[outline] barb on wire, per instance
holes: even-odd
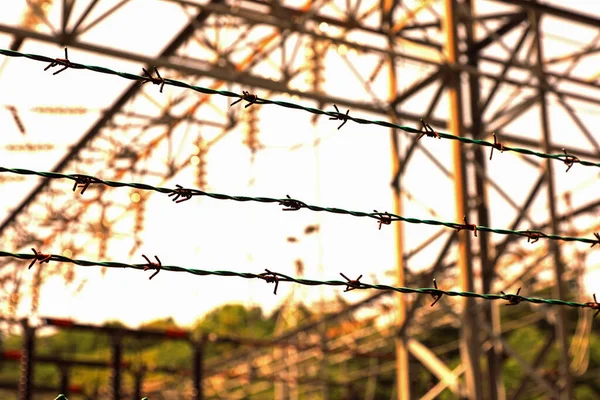
[[[335,280],[316,280],[292,277],[285,274],[268,270],[260,274],[222,270],[213,271],[187,268],[179,266],[159,265],[162,270],[187,273],[200,276],[240,277],[238,278],[269,280],[276,283],[281,282],[289,282],[309,286],[336,286],[345,287],[346,292],[354,289],[392,291],[405,294],[409,293],[423,295],[443,295],[457,297],[477,298],[487,300],[504,300],[510,303],[523,302],[580,308],[588,308],[594,310],[599,310],[600,305],[596,302],[583,303],[566,301],[558,299],[549,299],[519,296],[520,290],[515,294],[484,294],[469,292],[443,290],[439,289],[425,288],[396,287],[382,284],[371,284],[359,281],[362,275],[356,280],[352,280],[341,274],[345,281]],[[149,265],[154,265],[149,260],[144,264],[131,264],[106,261],[102,262],[72,259],[61,255],[53,254],[47,259],[52,261],[72,263],[81,266],[97,266],[111,268],[128,268],[140,270],[147,270]],[[7,252],[0,250],[0,257],[10,257],[25,260],[37,260],[37,254]]]
[[[595,314],[594,315],[594,319],[600,312],[600,302],[599,304],[597,300],[594,292],[593,297],[594,301],[585,303],[585,304],[593,310],[597,310]]]
[[[325,212],[337,214],[348,215],[355,217],[366,217],[375,219],[379,221],[383,219],[387,221],[386,214],[393,221],[399,221],[414,224],[423,224],[435,226],[442,226],[456,230],[468,229],[475,232],[479,231],[505,235],[515,235],[528,238],[528,241],[536,242],[540,238],[551,240],[592,244],[598,244],[598,237],[593,239],[587,238],[557,235],[528,230],[518,230],[494,228],[467,223],[466,219],[464,224],[434,220],[405,217],[397,214],[376,212],[372,213],[312,205],[293,199],[288,194],[286,199],[280,199],[265,197],[236,196],[202,191],[197,189],[186,189],[191,196],[205,196],[220,200],[230,200],[241,202],[277,203],[287,208],[282,209],[286,211],[294,211],[305,208],[315,212]],[[130,187],[140,190],[153,191],[165,194],[179,193],[182,188],[174,189],[154,186],[141,183],[130,183],[115,181],[103,180],[89,175],[93,182],[111,187]],[[23,169],[7,168],[0,166],[0,172],[6,172],[21,175],[34,175],[52,179],[67,179],[76,180],[88,175],[72,175],[53,172],[45,172]]]
[[[590,247],[593,247],[598,244],[600,247],[600,233],[596,232],[595,234],[594,232],[594,235],[596,239],[597,240],[593,243],[592,243]]]
[[[564,172],[568,172],[570,170],[574,163],[578,163],[580,162],[579,158],[573,155],[569,155],[566,151],[565,148],[561,149],[563,150],[564,155],[559,156],[562,161],[564,162],[567,167],[566,171]]]
[[[361,279],[363,275],[361,274],[358,278],[354,280],[350,279],[345,275],[342,273],[340,273],[341,276],[346,279],[346,289],[343,291],[346,292],[356,289],[361,289],[361,284],[360,279]]]
[[[335,115],[329,118],[329,120],[333,120],[344,121],[338,126],[338,130],[346,124],[349,118],[349,112],[350,110],[348,109],[345,114],[341,113],[338,108],[334,103],[333,107],[335,108]]]
[[[259,274],[259,278],[263,279],[268,283],[275,283],[274,291],[275,292],[273,292],[276,296],[279,283],[279,279],[277,275],[277,274],[272,272],[267,269],[264,270],[267,272]]]
[[[73,66],[74,64],[69,61],[68,56],[68,51],[66,46],[64,50],[65,54],[65,58],[64,59],[60,58],[57,58],[51,61],[50,64],[43,70],[45,71],[56,66],[61,65],[63,66],[63,68],[53,73],[53,75],[56,75]]]
[[[501,291],[502,294],[506,296],[506,300],[508,300],[508,303],[504,305],[509,306],[518,305],[524,298],[520,296],[519,295],[521,288],[519,288],[516,293],[517,294],[505,294],[505,293]]]
[[[142,256],[147,262],[147,263],[144,268],[144,271],[155,269],[156,271],[149,277],[149,281],[150,280],[157,275],[160,271],[162,267],[162,264],[159,258],[155,255],[156,263],[150,261],[146,255],[142,255]]]
[[[443,292],[438,289],[437,283],[435,278],[434,277],[433,282],[435,289],[435,291],[431,290],[430,294],[434,300],[434,302],[429,306],[432,307],[440,300],[443,295]]]
[[[306,204],[300,201],[293,199],[291,199],[289,195],[286,195],[287,199],[284,199],[280,201],[279,205],[282,205],[288,208],[284,208],[281,210],[286,211],[296,211],[304,207],[306,207]]]
[[[543,237],[547,237],[547,235],[542,232],[528,230],[522,235],[526,237],[527,237],[527,242],[532,244],[536,243],[539,239]]]
[[[425,135],[451,140],[455,140],[462,143],[493,147],[494,143],[482,140],[453,135],[434,131],[431,127],[423,129],[417,129],[413,127],[403,126],[386,121],[376,120],[369,120],[335,112],[300,105],[295,103],[265,99],[250,94],[246,92],[242,96],[233,92],[222,90],[217,90],[189,84],[181,81],[164,78],[160,78],[162,84],[193,90],[200,93],[211,95],[217,95],[240,98],[248,101],[252,104],[270,104],[291,109],[297,109],[317,115],[325,115],[331,117],[343,116],[345,121],[349,120],[359,124],[368,124],[382,126],[388,128],[399,129],[409,133],[420,135],[419,138]],[[28,54],[6,49],[0,49],[0,54],[9,57],[22,57],[37,61],[49,63],[53,66],[64,65],[69,68],[84,69],[99,73],[118,76],[125,79],[140,81],[149,81],[147,76],[141,76],[124,72],[115,71],[105,67],[80,64],[71,62],[66,59],[56,59],[36,54]],[[591,166],[600,168],[600,163],[596,163],[579,159],[575,160],[569,154],[567,161],[564,154],[550,154],[517,147],[503,146],[503,151],[510,151],[541,158],[558,160],[562,162],[576,162],[585,166]],[[151,78],[153,82],[158,82],[156,78]]]
[[[243,93],[241,97],[237,100],[230,104],[230,106],[233,106],[238,103],[244,100],[248,102],[248,104],[244,107],[247,108],[251,106],[251,105],[256,103],[258,98],[259,97],[247,91],[243,91]]]
[[[146,76],[141,80],[141,84],[145,84],[146,83],[151,82],[156,85],[160,85],[160,93],[164,92],[163,91],[164,86],[166,82],[164,78],[162,78],[157,68],[158,67],[154,67],[154,72],[156,73],[156,77],[153,77],[151,73],[149,73],[145,68],[141,68]]]
[[[78,188],[76,187],[81,187],[82,189],[80,193],[82,196],[92,182],[94,181],[92,177],[80,175],[73,175],[75,178],[75,182],[73,187],[73,191],[74,191]]]
[[[496,149],[500,151],[502,154],[504,151],[504,146],[501,142],[497,140],[497,136],[496,133],[492,133],[494,141],[493,145],[491,147],[489,160],[491,161],[492,159],[494,149]]]
[[[383,224],[388,225],[390,225],[392,221],[392,218],[388,212],[380,213],[376,210],[373,211],[377,214],[378,214],[379,217],[378,220],[379,229],[380,231]]]
[[[460,231],[464,229],[466,230],[470,230],[474,232],[474,236],[477,237],[477,225],[473,224],[469,224],[467,221],[466,216],[463,216],[463,218],[464,224],[460,225],[457,225],[455,229],[458,231]]]
[[[420,134],[417,139],[418,140],[419,140],[424,136],[432,137],[436,138],[441,139],[441,138],[440,134],[433,130],[429,124],[422,119],[421,120],[420,119],[422,126],[420,130],[419,129]]]
[[[50,259],[51,259],[51,255],[47,254],[44,254],[40,252],[38,253],[34,248],[30,249],[32,250],[35,256],[34,257],[28,268],[29,269],[31,269],[33,265],[34,265],[36,261],[39,261],[39,264],[45,263],[49,263]]]
[[[180,203],[188,200],[192,198],[193,194],[192,190],[183,188],[181,185],[176,185],[177,189],[176,189],[171,193],[167,196],[170,197],[174,196],[172,200],[176,203]]]

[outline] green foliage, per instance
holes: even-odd
[[[192,330],[198,336],[214,333],[223,337],[227,336],[266,339],[274,336],[276,323],[283,309],[279,309],[267,317],[259,307],[248,308],[235,304],[222,306],[211,311],[196,323]],[[362,398],[367,390],[372,390],[375,398],[388,399],[392,397],[395,389],[395,371],[389,370],[370,381],[361,372],[373,367],[375,362],[381,365],[386,362],[357,356],[341,364],[328,365],[316,374],[330,382],[328,393],[330,399],[344,399],[356,392]],[[149,368],[164,366],[187,370],[191,370],[192,348],[186,341],[141,338],[124,340],[124,358],[134,371],[143,365]],[[87,360],[101,360],[108,362],[111,356],[111,341],[108,336],[82,331],[57,330],[54,334],[37,336],[36,353],[42,355],[50,355]],[[531,364],[550,336],[553,327],[542,321],[519,327],[503,334],[510,347],[519,353],[526,362]],[[439,357],[451,370],[460,364],[460,354],[457,347],[459,336],[458,329],[446,327],[423,332],[416,339],[435,351]],[[95,398],[103,398],[110,383],[109,370],[76,367],[71,370],[71,383],[83,386],[85,392]],[[522,398],[531,400],[539,398],[542,394],[538,386],[527,378],[526,370],[511,356],[504,361],[503,374],[508,395],[512,393],[524,378],[527,383]],[[411,390],[416,394],[424,394],[439,381],[417,360],[411,358]],[[218,365],[221,360],[248,348],[243,345],[232,343],[213,343],[208,341],[205,349],[206,365]],[[340,338],[347,333],[370,326],[374,322],[367,320],[345,320],[336,325],[328,325],[325,334],[331,339]],[[183,391],[190,383],[190,378],[156,373],[150,373],[147,378],[159,387],[168,387],[176,391]],[[593,379],[585,376],[580,378],[575,377],[575,397],[579,399],[598,399],[598,386]],[[58,385],[60,376],[58,370],[52,365],[37,363],[35,371],[35,381],[47,385]],[[592,333],[590,340],[590,359],[588,372],[600,368],[600,338]],[[558,368],[559,354],[555,345],[548,353],[540,367],[540,373],[550,373]],[[17,382],[19,370],[14,363],[6,361],[0,364],[0,380]],[[501,309],[506,321],[517,321],[531,313],[527,307],[507,307]],[[150,322],[142,328],[161,330],[179,328],[171,317]],[[7,336],[4,342],[6,349],[19,349],[23,342],[19,336]],[[308,307],[300,307],[297,312],[303,322],[315,319]],[[567,317],[573,330],[579,316],[577,310],[568,310]],[[394,345],[390,340],[387,346],[377,349],[378,354],[394,355]],[[438,395],[437,399],[446,400],[455,399],[456,395],[448,389]],[[132,374],[125,374],[123,378],[124,387],[131,390],[133,383]],[[270,399],[274,396],[273,388],[261,394]],[[0,398],[10,398],[15,394],[8,392],[0,392]],[[380,333],[376,333],[370,340],[381,338]],[[313,395],[301,394],[299,398],[309,398]],[[485,356],[481,356],[482,366],[486,365]]]

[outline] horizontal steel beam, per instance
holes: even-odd
[[[575,21],[595,28],[600,28],[600,18],[589,15],[574,12],[565,8],[553,6],[538,2],[537,3],[523,0],[492,0],[497,2],[519,6],[526,9],[533,10],[537,12],[553,16],[559,18],[567,20],[571,22]],[[577,4],[583,8],[586,6],[582,3],[573,2],[573,4]]]

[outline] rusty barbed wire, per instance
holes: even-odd
[[[344,118],[344,123],[351,121],[360,124],[369,124],[402,130],[409,133],[420,135],[419,138],[425,135],[438,138],[458,141],[462,143],[498,148],[498,142],[492,142],[464,137],[435,131],[423,121],[421,130],[407,126],[403,126],[386,121],[376,120],[371,120],[350,116],[348,111],[345,115],[337,111],[327,111],[290,102],[264,99],[245,91],[241,94],[224,90],[217,90],[189,84],[181,81],[161,77],[157,78],[115,71],[105,67],[80,64],[72,62],[67,59],[56,59],[36,54],[28,54],[6,49],[0,49],[0,54],[9,57],[23,57],[28,59],[42,62],[51,63],[46,69],[52,66],[62,65],[66,67],[58,72],[68,68],[89,70],[98,73],[118,76],[125,79],[139,81],[143,83],[150,82],[161,85],[161,90],[164,85],[168,85],[192,90],[204,94],[238,98],[232,105],[244,100],[248,102],[246,108],[253,104],[270,104],[291,109],[302,110],[317,115],[323,115],[337,119]],[[575,156],[566,153],[552,154],[534,151],[529,149],[502,145],[502,152],[514,152],[546,159],[553,159],[565,163],[568,171],[572,165],[576,163],[581,165],[600,168],[600,163],[582,160]]]
[[[382,224],[390,225],[394,220],[414,224],[422,224],[445,227],[456,230],[468,230],[473,231],[476,237],[478,231],[506,235],[515,235],[528,238],[528,242],[535,243],[541,238],[569,242],[581,242],[593,245],[600,244],[600,234],[594,234],[594,239],[542,233],[537,231],[504,229],[494,228],[468,223],[465,216],[464,223],[448,222],[435,220],[406,217],[386,212],[376,212],[370,213],[359,211],[355,211],[332,207],[324,207],[308,204],[292,198],[288,195],[283,199],[264,197],[237,196],[208,192],[197,189],[185,188],[177,184],[175,189],[155,186],[141,183],[130,183],[115,181],[103,180],[93,176],[78,174],[74,175],[52,172],[44,172],[25,169],[13,169],[0,166],[0,173],[5,172],[22,175],[36,175],[51,179],[69,179],[80,183],[88,181],[83,178],[89,178],[90,182],[111,187],[128,187],[167,194],[176,204],[189,200],[195,196],[205,196],[219,200],[231,200],[239,202],[245,202],[276,203],[284,207],[282,211],[297,211],[304,208],[316,212],[324,212],[377,219],[380,229]]]
[[[65,262],[81,266],[96,266],[110,268],[127,268],[145,271],[149,269],[157,269],[154,275],[160,270],[183,272],[199,276],[237,277],[248,279],[259,279],[269,283],[276,283],[275,293],[280,282],[288,282],[308,286],[340,286],[345,287],[344,292],[355,290],[372,290],[393,291],[405,294],[429,295],[435,297],[447,296],[477,298],[491,301],[496,300],[508,301],[510,305],[515,305],[521,302],[527,302],[535,304],[545,304],[557,306],[565,306],[577,308],[588,308],[594,310],[600,310],[600,305],[593,294],[594,302],[579,303],[562,300],[520,296],[520,290],[515,294],[485,294],[461,291],[443,290],[439,289],[434,279],[434,288],[421,288],[397,287],[380,284],[370,284],[360,281],[362,275],[354,280],[341,273],[339,274],[346,279],[345,281],[335,280],[320,280],[297,278],[269,270],[260,274],[245,272],[240,272],[225,270],[203,270],[171,265],[162,265],[156,256],[158,263],[153,263],[145,256],[147,263],[141,264],[132,264],[120,262],[104,261],[93,261],[74,259],[61,255],[53,254],[42,254],[35,251],[33,255],[28,253],[14,253],[0,250],[0,257],[10,257],[18,259],[38,261],[42,255],[44,261]]]

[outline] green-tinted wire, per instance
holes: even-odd
[[[28,54],[6,49],[0,49],[0,54],[10,57],[22,57],[46,63],[55,63],[60,66],[67,66],[74,69],[83,69],[105,74],[114,75],[127,79],[142,82],[151,82],[189,89],[208,95],[218,95],[250,101],[255,104],[271,104],[291,109],[301,110],[318,115],[325,115],[336,119],[345,121],[349,120],[361,124],[369,124],[403,130],[403,131],[420,135],[423,131],[407,126],[403,126],[384,121],[359,118],[335,111],[326,111],[316,108],[303,106],[299,104],[283,101],[270,100],[253,96],[250,100],[249,96],[224,90],[216,90],[204,87],[192,85],[181,81],[166,78],[162,79],[150,78],[130,73],[114,71],[105,67],[81,64],[68,61],[68,64],[63,61],[36,54]],[[501,150],[535,156],[541,158],[558,160],[564,163],[569,167],[575,163],[587,166],[600,167],[600,163],[586,161],[569,154],[549,154],[528,149],[503,145]],[[501,145],[487,141],[463,137],[441,132],[437,132],[440,138],[459,141],[468,144],[474,144],[499,149]]]
[[[420,288],[396,287],[387,285],[335,280],[315,280],[300,278],[296,278],[280,273],[269,271],[259,274],[220,270],[212,271],[188,268],[179,266],[161,265],[160,270],[189,273],[194,275],[203,276],[238,277],[248,279],[261,279],[270,283],[277,282],[289,282],[309,286],[318,286],[322,285],[333,286],[345,286],[347,290],[360,289],[371,289],[404,293],[412,293],[423,295],[441,296],[442,295],[478,298],[486,300],[506,300],[513,304],[523,301],[532,303],[595,309],[599,307],[595,302],[586,303],[572,302],[560,300],[528,297],[509,294],[483,294],[459,291],[450,291],[433,288]],[[111,268],[128,268],[140,270],[148,269],[156,269],[156,265],[142,264],[130,264],[118,262],[99,262],[73,259],[61,255],[16,253],[0,251],[0,257],[11,257],[26,260],[39,259],[38,256],[48,261],[67,262],[82,266],[97,266]]]
[[[198,189],[178,188],[174,189],[149,185],[141,183],[132,183],[104,180],[92,176],[80,174],[67,174],[52,172],[43,172],[25,169],[0,167],[0,172],[7,172],[22,175],[35,175],[53,179],[70,179],[81,185],[96,183],[112,187],[129,187],[141,190],[154,191],[172,196],[176,195],[174,199],[196,196],[206,196],[220,200],[231,200],[241,202],[277,203],[293,209],[293,205],[297,204],[298,208],[304,208],[317,212],[324,212],[349,215],[356,217],[367,217],[375,219],[383,223],[389,224],[393,221],[401,221],[414,224],[423,224],[448,227],[452,229],[465,230],[472,230],[507,235],[516,235],[536,240],[542,238],[571,242],[575,241],[593,245],[600,244],[600,237],[596,235],[596,239],[556,235],[536,231],[526,230],[497,229],[484,226],[468,225],[443,221],[405,217],[392,213],[352,211],[339,208],[324,207],[307,204],[295,199],[289,198],[282,199],[262,197],[235,196],[224,194],[206,192]]]

